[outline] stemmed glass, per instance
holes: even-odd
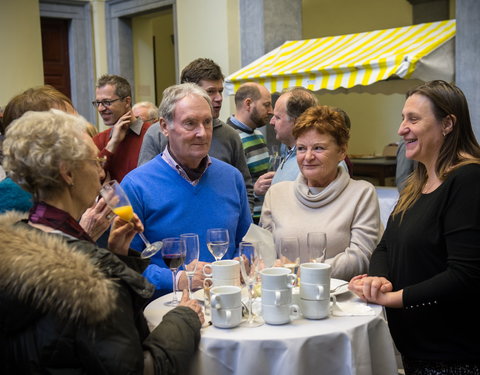
[[[169,267],[172,272],[173,284],[173,296],[172,300],[165,303],[165,305],[170,306],[176,306],[180,303],[177,298],[176,277],[179,267],[184,263],[186,255],[186,249],[185,240],[176,236],[171,238],[167,238],[163,240],[163,246],[161,250],[162,257],[165,264]]]
[[[188,233],[184,234],[181,234],[179,238],[184,239],[186,246],[186,255],[184,263],[186,273],[188,277],[189,283],[189,291],[190,299],[192,296],[192,285],[193,277],[196,271],[199,255],[199,238],[198,234],[194,233]]]
[[[258,250],[256,248],[254,243],[246,242],[240,242],[239,247],[240,263],[241,273],[248,290],[248,320],[242,323],[241,326],[250,328],[257,327],[263,324],[263,322],[256,320],[252,310],[254,285],[257,280],[260,263],[260,258]]]
[[[325,259],[327,243],[326,233],[322,232],[308,232],[307,235],[307,240],[309,255],[309,262],[320,262]]]
[[[280,259],[282,266],[290,269],[293,274],[297,274],[300,263],[299,245],[297,237],[282,237],[280,240]]]
[[[128,222],[132,221],[133,215],[133,209],[126,193],[119,183],[115,180],[111,180],[103,185],[100,191],[100,193],[111,210],[119,217]],[[156,254],[162,247],[162,243],[160,240],[151,244],[141,231],[138,234],[145,244],[145,248],[141,253],[141,258],[149,258]]]
[[[272,146],[272,153],[269,159],[269,166],[268,171],[276,171],[280,165],[282,160],[282,159],[278,151],[278,147],[274,146]]]
[[[206,238],[207,246],[210,252],[214,257],[216,261],[220,260],[224,256],[228,249],[229,245],[229,234],[227,229],[221,228],[214,228],[212,229],[208,229]]]

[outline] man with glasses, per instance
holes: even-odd
[[[144,124],[141,118],[135,118],[132,109],[131,86],[125,78],[115,75],[104,75],[97,81],[96,97],[92,104],[96,107],[106,126],[111,127],[92,138],[100,151],[99,156],[107,158],[105,169],[107,176],[120,182],[126,174],[136,167],[138,163],[138,158],[144,135],[151,124]]]

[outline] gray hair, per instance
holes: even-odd
[[[166,88],[163,93],[163,98],[160,104],[159,109],[159,116],[165,120],[168,124],[170,128],[173,127],[173,123],[175,110],[176,105],[179,101],[188,96],[197,96],[201,97],[205,99],[209,105],[210,109],[213,110],[211,100],[207,93],[199,86],[193,83],[183,83]]]
[[[88,157],[90,150],[84,139],[87,124],[86,120],[79,116],[70,115],[58,110],[52,109],[50,111],[40,112],[29,111],[11,123],[6,132],[6,136],[3,145],[4,158],[3,165],[9,176],[24,189],[33,194],[36,199],[41,191],[43,195],[51,196],[64,188],[64,183],[60,176],[60,163],[65,162],[70,165],[74,165],[75,163]]]
[[[158,113],[158,108],[154,103],[147,101],[137,102],[132,108],[132,111],[138,108],[145,108],[147,111],[147,115],[148,119],[157,119],[159,114]]]
[[[313,92],[305,88],[301,87],[294,87],[284,92],[284,93],[289,93],[290,95],[287,100],[286,105],[286,113],[290,120],[294,121],[303,113],[309,108],[318,105],[318,101],[316,97]]]

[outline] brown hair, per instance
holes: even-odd
[[[131,87],[128,81],[124,78],[120,76],[116,75],[111,75],[105,74],[98,79],[96,87],[101,88],[107,85],[115,86],[115,94],[123,99],[127,97],[131,97]]]
[[[44,85],[38,87],[30,88],[12,98],[6,106],[4,111],[2,134],[4,134],[6,129],[11,122],[19,118],[28,111],[47,111],[53,108],[59,109],[68,112],[68,105],[73,109],[73,105],[70,99],[65,95],[50,85]]]
[[[298,118],[291,132],[296,140],[299,136],[312,129],[316,130],[318,133],[331,135],[335,140],[338,146],[346,148],[349,140],[349,131],[346,126],[344,116],[333,108],[328,106],[317,105],[309,108]]]
[[[446,134],[436,162],[436,173],[443,181],[450,172],[463,165],[474,163],[480,163],[480,147],[477,142],[472,128],[467,101],[462,91],[454,85],[440,80],[436,80],[421,85],[411,90],[406,94],[406,98],[414,95],[421,95],[429,99],[434,116],[438,121],[442,121],[449,116],[453,123],[452,131]],[[393,211],[393,215],[403,214],[417,201],[421,194],[428,177],[424,164],[419,163],[413,174],[407,180],[405,188],[401,191],[398,203]]]
[[[206,80],[215,81],[224,79],[220,66],[216,64],[213,60],[206,58],[198,58],[190,63],[182,70],[180,79],[181,83],[186,83],[188,82],[198,84],[202,80]]]

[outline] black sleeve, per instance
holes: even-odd
[[[186,374],[192,362],[200,340],[200,333],[201,323],[196,313],[191,309],[187,307],[179,306],[168,313],[164,316],[162,321],[151,333],[143,343],[144,348],[151,352],[155,365],[155,374]]]

